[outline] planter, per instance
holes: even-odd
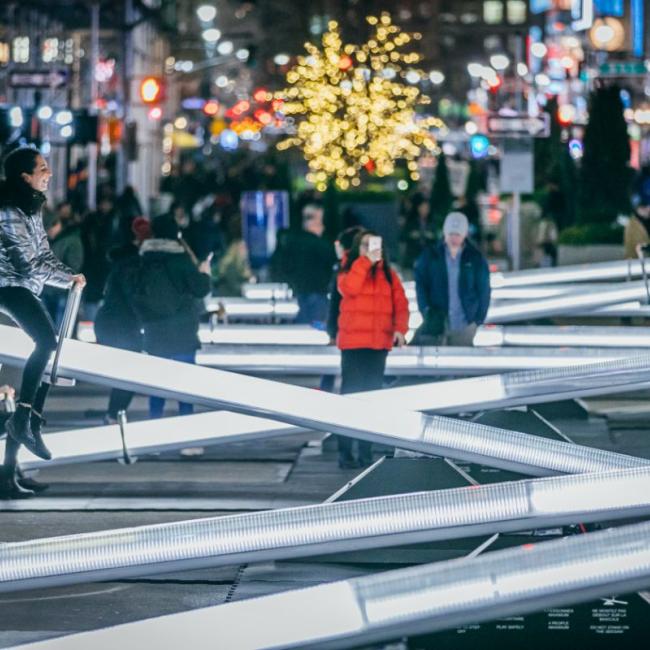
[[[622,244],[573,245],[560,244],[558,248],[558,265],[562,266],[566,265],[610,261],[623,259],[623,248]]]

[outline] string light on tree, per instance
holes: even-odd
[[[310,43],[305,44],[307,56],[298,57],[297,63],[286,75],[288,87],[279,94],[285,101],[282,113],[295,119],[296,134],[277,145],[282,150],[296,145],[301,148],[309,166],[308,180],[324,191],[329,179],[334,179],[340,190],[359,185],[362,170],[382,176],[393,174],[397,160],[405,159],[413,179],[418,180],[417,160],[423,149],[435,153],[438,147],[430,130],[442,128],[442,122],[436,118],[417,116],[416,107],[427,102],[413,82],[415,71],[421,79],[425,75],[412,67],[421,60],[417,53],[404,51],[404,47],[420,35],[408,35],[393,24],[389,15],[385,13],[378,17],[371,16],[367,19],[375,31],[363,46],[343,44],[337,22],[331,21],[322,39],[322,49]],[[410,73],[411,84],[405,83],[405,76]]]

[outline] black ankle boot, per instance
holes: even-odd
[[[31,452],[37,456],[45,460],[50,460],[52,455],[43,442],[39,432],[39,436],[37,439],[31,431],[30,418],[31,409],[27,406],[19,405],[15,412],[6,423],[5,428],[8,435],[15,441],[25,446]]]
[[[26,489],[19,484],[16,479],[15,468],[0,466],[0,499],[25,499],[35,496],[35,492],[31,490]]]
[[[19,485],[26,490],[30,490],[36,493],[41,493],[47,490],[50,486],[49,484],[42,482],[36,480],[25,476],[19,466],[16,466],[16,480]]]
[[[31,432],[40,448],[46,452],[49,457],[48,460],[52,457],[51,453],[44,443],[42,435],[42,427],[46,425],[46,421],[41,414],[33,410],[32,409],[30,416],[30,426]]]

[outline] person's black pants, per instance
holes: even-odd
[[[111,389],[109,400],[107,414],[112,420],[117,420],[119,411],[127,410],[134,396],[134,392],[121,389]]]
[[[31,404],[34,411],[41,414],[50,385],[42,382],[42,377],[51,355],[58,345],[54,326],[50,317],[39,298],[26,288],[18,287],[0,287],[0,310],[8,315],[35,343],[35,349],[29,357],[24,367],[19,396],[19,401],[26,404]]]
[[[345,394],[373,390],[377,390],[382,388],[388,350],[358,349],[341,350],[341,394]],[[353,460],[352,451],[353,440],[349,437],[338,436],[339,461],[347,462]],[[372,459],[371,443],[366,441],[358,441],[358,460],[365,465],[371,464]]]

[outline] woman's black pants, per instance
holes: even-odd
[[[382,389],[386,362],[388,350],[363,349],[350,349],[341,351],[341,394],[365,391]],[[340,435],[338,441],[339,461],[349,461],[353,459],[352,452],[353,439]],[[371,443],[366,441],[358,441],[358,448],[359,461],[366,465],[371,463],[372,459]]]
[[[39,298],[26,288],[18,287],[0,287],[0,310],[8,315],[35,343],[35,348],[25,364],[19,395],[19,401],[26,404],[31,404],[34,411],[41,414],[50,385],[42,382],[42,377],[51,355],[58,345],[54,326],[50,317]]]

